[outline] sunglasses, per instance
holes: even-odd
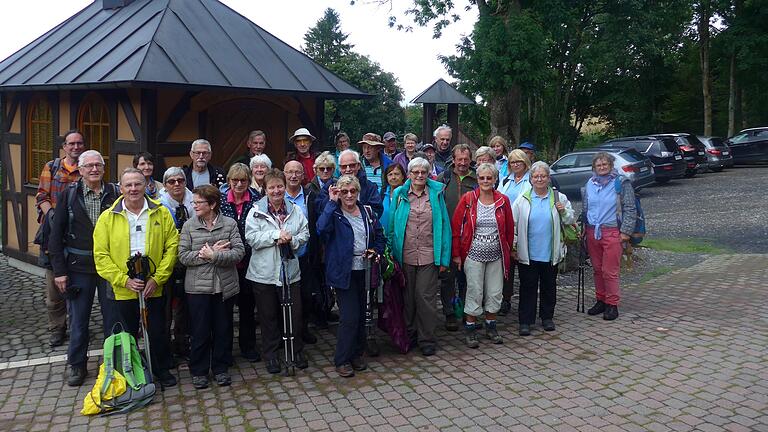
[[[316,167],[317,170],[323,172],[329,172],[334,170],[334,168],[330,167]]]
[[[354,189],[340,189],[339,192],[342,195],[353,195],[357,193],[358,191],[359,190],[352,188]]]
[[[181,184],[185,184],[186,182],[186,180],[182,178],[183,179],[168,179],[166,182],[167,184],[172,185]]]

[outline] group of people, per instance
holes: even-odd
[[[466,346],[478,349],[480,328],[491,343],[504,343],[497,326],[497,316],[510,312],[515,267],[519,276],[518,334],[530,336],[538,316],[544,331],[555,331],[556,275],[567,249],[561,227],[575,223],[575,215],[567,196],[552,188],[548,164],[535,159],[535,147],[528,142],[510,151],[504,138],[495,137],[474,152],[465,144],[451,145],[452,131],[446,124],[434,131],[434,142],[419,145],[417,136],[405,133],[402,150],[394,133],[365,133],[354,151],[347,133],[336,135],[336,152],[313,153],[314,135],[302,127],[289,138],[294,147],[280,171],[266,154],[266,134],[254,130],[246,140],[248,151],[224,171],[211,164],[212,144],[201,138],[191,144],[189,166],[167,168],[160,182],[154,180],[154,157],[146,152],[135,155],[133,166],[120,173],[118,186],[103,181],[105,161],[98,152],[86,149],[82,133],[75,130],[64,135],[64,157],[48,162],[41,173],[37,202],[40,222],[51,232],[40,254],[48,267],[47,294],[52,346],[63,344],[69,314],[68,385],[80,386],[87,375],[88,326],[95,292],[99,294],[105,337],[119,325],[135,335],[139,329],[139,296],[146,298],[148,336],[155,379],[165,387],[175,385],[174,354],[188,358],[194,388],[207,388],[211,375],[220,387],[232,383],[227,369],[233,365],[234,305],[239,311],[239,345],[241,357],[253,362],[264,360],[268,372],[276,374],[288,367],[308,368],[304,346],[318,341],[307,324],[323,329],[338,319],[334,365],[340,377],[349,377],[367,368],[366,357],[378,355],[378,346],[368,336],[372,307],[382,283],[379,264],[391,260],[404,277],[402,314],[410,345],[429,357],[437,352],[436,329],[441,320],[437,302],[439,293],[447,331],[457,331],[462,320]],[[613,156],[600,152],[593,160],[594,175],[583,188],[585,236],[595,275],[596,303],[588,312],[613,321],[618,315],[620,254],[634,226],[634,198],[631,184],[613,169]],[[150,259],[151,269],[143,276],[129,276],[128,259],[139,254]],[[261,328],[260,348],[256,336],[256,326]]]

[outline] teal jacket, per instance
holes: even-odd
[[[434,265],[449,267],[451,258],[451,226],[445,202],[444,189],[444,184],[427,178],[427,185],[432,212],[434,253]],[[395,197],[388,211],[388,224],[387,233],[389,246],[395,259],[402,264],[403,258],[403,248],[406,224],[410,213],[410,203],[408,199],[408,193],[412,180],[407,180],[404,184],[393,191]]]

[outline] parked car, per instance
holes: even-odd
[[[727,139],[725,142],[730,148],[734,164],[746,164],[764,162],[768,162],[768,127],[758,127],[756,128],[744,129],[734,136]]]
[[[675,140],[669,137],[641,136],[627,137],[613,139],[605,142],[599,148],[633,148],[650,159],[653,164],[655,175],[655,181],[660,184],[665,183],[672,179],[681,177],[685,174],[686,166],[686,162]]]
[[[696,136],[686,133],[671,133],[669,134],[658,134],[653,136],[666,137],[670,137],[674,139],[682,152],[687,164],[685,175],[687,177],[694,177],[696,173],[707,168],[707,164],[706,149],[703,143],[700,142]]]
[[[708,164],[710,170],[718,172],[727,167],[732,167],[734,164],[730,149],[721,137],[714,137],[698,136],[699,140],[705,145]]]
[[[580,198],[580,190],[592,175],[592,159],[597,152],[606,152],[612,154],[615,158],[614,167],[621,174],[629,178],[636,190],[640,189],[653,183],[655,179],[653,164],[649,158],[632,148],[597,148],[574,151],[563,156],[551,165],[553,181],[559,183],[559,190],[565,194],[571,199]]]

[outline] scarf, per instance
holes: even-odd
[[[615,168],[606,175],[601,176],[594,174],[590,179],[591,182],[601,188],[606,186],[607,184],[611,183],[617,178],[619,174]]]

